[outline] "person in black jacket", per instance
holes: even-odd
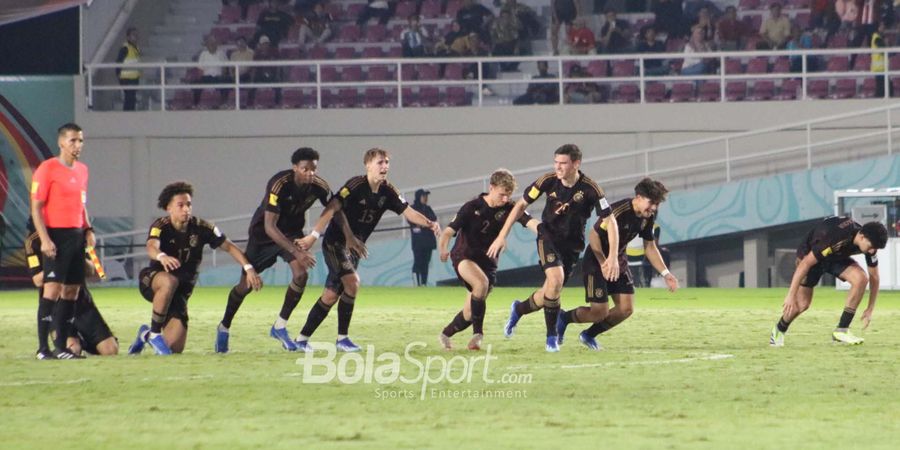
[[[415,277],[416,286],[427,286],[428,273],[432,253],[436,246],[436,239],[434,234],[427,228],[410,224],[411,234],[411,243],[414,260],[412,270]],[[427,204],[430,191],[423,189],[418,189],[415,194],[415,198],[412,208],[420,213],[431,221],[436,221],[437,217],[432,208]]]

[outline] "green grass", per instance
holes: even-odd
[[[376,383],[305,384],[297,355],[284,352],[266,333],[280,306],[283,287],[269,286],[261,293],[248,297],[232,328],[232,353],[224,356],[212,354],[213,331],[224,307],[227,289],[199,288],[191,299],[189,344],[184,355],[165,358],[155,356],[94,358],[83,361],[33,361],[36,296],[33,291],[3,292],[0,304],[0,445],[4,448],[460,448],[526,448],[574,446],[581,448],[896,448],[900,435],[900,293],[883,292],[864,346],[848,347],[831,344],[829,335],[840,314],[844,293],[821,287],[811,309],[793,324],[783,349],[768,348],[768,332],[779,316],[785,289],[685,289],[674,294],[655,289],[639,290],[634,317],[600,338],[606,351],[590,353],[576,342],[577,325],[570,326],[567,343],[558,355],[543,352],[543,315],[525,317],[512,340],[503,340],[501,331],[510,299],[529,294],[527,289],[496,289],[489,298],[485,344],[492,344],[489,376],[499,381],[504,374],[531,377],[531,384],[484,383],[479,364],[471,383],[438,383],[436,389],[460,393],[511,392],[520,398],[432,398],[430,387],[424,400],[419,398],[421,383],[380,385]],[[405,289],[364,287],[358,298],[351,334],[360,345],[375,345],[375,354],[404,351],[407,344],[418,340],[429,345],[410,354],[422,363],[429,357],[476,356],[464,349],[448,353],[437,349],[436,335],[461,306],[462,288]],[[150,309],[134,289],[97,289],[93,292],[102,312],[126,349],[138,325],[149,320]],[[294,336],[320,289],[311,287],[288,325]],[[332,313],[313,340],[333,341],[336,327]],[[564,292],[563,307],[580,305],[580,288]],[[403,375],[415,376],[418,367],[403,360]],[[464,348],[468,330],[453,341]],[[385,392],[413,398],[381,399]],[[55,438],[60,429],[72,436],[63,441]]]

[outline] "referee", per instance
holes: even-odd
[[[44,318],[52,310],[52,323],[56,333],[54,341],[56,359],[70,359],[81,358],[66,348],[67,339],[70,335],[75,312],[75,304],[80,286],[85,281],[84,255],[86,246],[94,246],[95,240],[85,205],[87,197],[88,169],[86,165],[78,161],[83,147],[84,140],[82,128],[73,123],[67,123],[58,128],[59,157],[43,161],[34,173],[31,188],[31,213],[35,228],[41,238],[41,251],[44,256],[44,292],[39,304],[39,315]]]

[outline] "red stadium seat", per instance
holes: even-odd
[[[699,85],[697,97],[698,101],[713,102],[720,101],[721,97],[721,84],[717,81],[704,81]]]
[[[694,87],[693,83],[687,83],[681,82],[679,83],[675,83],[672,87],[670,97],[670,102],[683,102],[690,101],[694,100]]]
[[[630,84],[620,84],[613,89],[611,101],[614,103],[634,103],[640,101],[639,89],[637,85],[629,83]]]
[[[647,83],[645,90],[645,101],[649,103],[656,103],[665,101],[666,97],[666,88],[665,84],[657,82]]]
[[[725,92],[727,101],[739,101],[743,100],[746,96],[747,90],[747,82],[743,81],[732,81],[727,83],[726,84],[726,90]]]
[[[829,80],[823,79],[812,79],[807,81],[807,98],[820,99],[826,98],[829,93]]]
[[[747,99],[757,101],[764,101],[773,99],[775,96],[775,83],[770,80],[762,80],[754,82],[750,95]]]
[[[835,83],[834,91],[831,96],[832,98],[839,99],[843,99],[852,98],[856,97],[857,85],[856,79],[838,79]]]

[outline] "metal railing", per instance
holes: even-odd
[[[645,104],[648,83],[719,81],[719,101],[728,102],[726,82],[799,79],[800,87],[797,99],[807,99],[810,81],[818,79],[863,78],[882,75],[884,97],[890,96],[891,76],[900,75],[900,70],[891,70],[890,56],[900,53],[900,47],[878,49],[859,48],[849,49],[783,50],[692,53],[689,57],[718,62],[718,73],[699,75],[670,75],[648,76],[646,64],[649,60],[678,61],[687,56],[681,53],[652,53],[609,55],[451,58],[398,58],[330,60],[288,60],[210,63],[205,67],[218,67],[237,74],[243,68],[277,67],[282,69],[306,68],[312,71],[312,81],[294,82],[288,81],[257,83],[243,82],[238,77],[226,82],[211,84],[181,81],[190,69],[202,69],[198,62],[171,62],[124,64],[112,63],[86,64],[88,106],[93,105],[95,96],[105,92],[119,92],[126,89],[159,93],[160,109],[165,110],[177,91],[203,89],[226,89],[234,92],[233,109],[245,109],[240,93],[252,89],[273,88],[314,90],[315,108],[323,108],[323,90],[335,88],[395,88],[393,106],[401,108],[410,106],[404,100],[404,89],[428,86],[460,86],[474,89],[475,106],[485,106],[484,87],[515,86],[538,82],[558,84],[559,92],[564,93],[566,86],[576,83],[623,84],[637,84],[640,102]],[[809,70],[810,61],[837,56],[870,55],[881,54],[884,60],[884,69],[875,73],[867,69],[835,72]],[[765,73],[726,73],[727,61],[732,59],[749,60],[757,57],[778,58],[800,58],[801,66],[798,72],[770,72],[767,68]],[[527,63],[547,60],[556,73],[553,77],[539,79],[485,78],[487,68],[503,63]],[[461,64],[473,66],[472,79],[433,79],[425,80],[405,79],[406,66]],[[589,64],[596,60],[614,64],[618,61],[634,61],[635,76],[611,76],[571,77],[565,72],[570,63]],[[385,80],[354,81],[323,80],[322,72],[325,67],[367,67],[382,66],[392,69]],[[141,70],[144,74],[142,85],[125,87],[117,84],[113,71],[117,69]],[[559,95],[559,104],[566,104],[565,95]]]

